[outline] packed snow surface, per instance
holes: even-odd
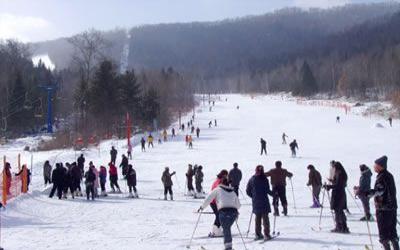
[[[169,249],[185,249],[188,243],[198,217],[195,213],[202,201],[185,196],[185,174],[188,163],[203,165],[205,174],[204,189],[208,191],[218,172],[224,168],[229,170],[234,162],[238,162],[244,176],[241,187],[243,191],[257,164],[263,164],[266,170],[272,168],[275,160],[281,160],[285,168],[294,173],[293,184],[296,203],[295,211],[290,181],[288,186],[289,216],[277,218],[276,230],[282,234],[273,241],[261,244],[252,240],[254,234],[253,221],[249,237],[244,239],[247,249],[295,249],[299,250],[330,249],[352,250],[363,249],[365,244],[369,244],[367,223],[358,221],[362,214],[348,192],[347,201],[352,214],[348,216],[350,235],[333,234],[328,231],[334,227],[330,209],[323,209],[322,232],[315,232],[310,228],[318,226],[319,209],[309,209],[312,202],[310,191],[306,185],[308,176],[307,165],[313,163],[325,178],[328,174],[330,160],[337,160],[342,162],[349,174],[348,189],[358,184],[360,163],[364,163],[372,167],[374,160],[385,154],[389,157],[388,168],[394,175],[395,179],[399,181],[400,143],[400,127],[397,119],[391,129],[383,118],[367,118],[351,114],[345,115],[343,110],[328,107],[300,106],[292,101],[286,101],[276,96],[256,96],[227,95],[220,98],[210,113],[207,101],[197,106],[195,124],[201,128],[201,138],[194,140],[194,149],[188,150],[182,137],[184,133],[179,131],[179,137],[148,150],[143,154],[137,145],[133,153],[133,164],[137,171],[139,199],[126,199],[127,194],[115,194],[92,202],[80,197],[66,200],[49,199],[43,186],[42,169],[43,162],[48,158],[52,164],[60,161],[72,163],[80,153],[70,149],[33,153],[33,180],[30,193],[10,201],[6,210],[1,212],[1,246],[8,250],[17,249]],[[207,239],[214,219],[213,215],[205,214],[201,216],[191,249],[223,249],[222,238]],[[120,153],[126,153],[126,140],[102,142],[99,148],[92,148],[83,152],[86,158],[86,167],[90,160],[97,166],[108,164],[111,144],[119,150],[117,162],[121,160]],[[163,201],[163,188],[160,178],[165,165],[178,172],[174,182],[175,201]],[[251,212],[250,198],[240,195],[242,206],[238,222],[241,232],[245,237]],[[289,147],[281,144],[281,136],[283,132],[290,136],[288,140],[297,139],[300,149],[298,158],[291,158]],[[7,155],[12,164],[14,173],[17,153],[21,152],[22,146],[17,143],[15,147],[1,147],[1,155]],[[235,250],[245,249],[239,235],[236,224],[233,228]],[[259,141],[261,137],[267,140],[268,156],[260,156],[260,146]],[[375,249],[379,249],[376,223],[371,223],[372,238]],[[22,162],[30,164],[32,155],[26,151],[22,156]],[[208,122],[218,120],[218,127],[208,128]],[[126,192],[126,186],[120,178],[121,189]],[[375,128],[376,123],[385,124],[384,128]],[[341,116],[341,123],[336,123],[337,115]],[[136,144],[141,138],[134,138]],[[274,218],[270,215],[271,225]],[[361,207],[358,199],[356,204]]]

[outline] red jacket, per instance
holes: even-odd
[[[109,172],[110,176],[118,176],[117,168],[116,168],[114,164],[110,164],[109,167]]]

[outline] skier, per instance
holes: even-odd
[[[62,197],[62,196],[64,177],[65,171],[62,166],[61,163],[56,163],[56,168],[53,170],[52,175],[52,180],[53,186],[51,191],[49,195],[49,198],[52,198],[54,195],[55,191],[57,191],[57,196],[60,200]]]
[[[296,149],[298,150],[299,148],[296,140],[294,140],[291,144],[290,142],[290,146],[289,144],[291,150],[292,156],[292,157],[296,157]]]
[[[71,180],[72,188],[74,192],[74,196],[82,196],[82,193],[80,184],[83,176],[81,170],[77,165],[75,161],[74,163],[71,164],[71,173],[70,171],[71,176]]]
[[[118,193],[121,193],[120,186],[119,188],[118,181],[118,172],[116,167],[111,161],[109,164],[109,172],[110,186],[112,190],[112,193],[115,193],[115,186],[118,190]]]
[[[197,138],[199,138],[200,132],[200,128],[198,127],[197,126],[196,133]]]
[[[97,198],[99,197],[98,193],[99,183],[99,172],[95,166],[94,166],[92,162],[91,163],[90,161],[89,166],[92,170],[92,171],[95,175],[95,179],[93,188],[95,197]]]
[[[392,123],[393,121],[392,117],[389,117],[388,119],[390,127],[392,127]]]
[[[213,127],[212,126],[212,121],[210,121],[208,125],[209,125],[209,128]]]
[[[116,160],[118,152],[117,151],[114,147],[113,145],[110,151],[111,158],[111,162],[114,164],[116,164]]]
[[[188,138],[188,147],[189,149],[193,149],[193,139],[191,135],[189,135]]]
[[[69,170],[71,167],[71,165],[67,162],[63,168],[64,173],[63,186],[63,198],[66,199],[67,199],[68,189],[72,190],[71,189],[72,179]],[[62,163],[61,164],[62,166]]]
[[[261,147],[261,156],[264,152],[266,156],[267,154],[266,145],[266,141],[262,138],[260,139]]]
[[[129,198],[138,198],[138,196],[136,186],[137,181],[136,176],[136,172],[131,164],[128,165],[127,176],[127,184],[129,188]],[[132,192],[133,190],[133,194]]]
[[[334,162],[335,171],[335,175],[333,181],[331,185],[323,185],[328,191],[332,188],[331,203],[331,210],[333,210],[335,214],[335,219],[336,227],[330,232],[338,233],[342,233],[346,234],[350,233],[347,224],[346,220],[347,220],[344,210],[346,210],[347,206],[346,194],[347,178],[348,180],[347,174],[344,168],[340,162]]]
[[[21,166],[23,167],[22,168],[17,174],[16,172],[15,176],[19,176],[23,174],[24,172],[25,170],[27,175],[27,177],[26,175],[27,181],[27,190],[29,190],[29,188],[31,177],[31,172],[27,167],[25,164]],[[21,184],[21,192],[23,192],[23,187]]]
[[[217,120],[215,118],[214,122],[214,126],[217,127]]]
[[[237,196],[239,197],[239,188],[242,177],[242,173],[240,169],[238,167],[238,163],[234,163],[233,166],[233,167],[229,172],[228,176],[230,183],[234,190]]]
[[[104,197],[107,196],[106,189],[107,170],[106,167],[102,166],[100,166],[99,177],[101,190],[101,194],[100,195]]]
[[[336,123],[340,123],[340,116],[337,116],[336,119]]]
[[[385,250],[390,250],[390,241],[393,246],[393,250],[399,250],[399,240],[396,228],[397,218],[397,207],[396,188],[395,181],[393,176],[387,169],[387,162],[388,158],[384,156],[375,161],[374,169],[377,174],[376,180],[375,184],[374,189],[369,192],[370,195],[374,196],[376,211],[376,216],[379,234],[380,243],[382,244]]]
[[[286,138],[288,138],[288,136],[284,133],[283,132],[282,139],[282,144],[285,145],[287,144]]]
[[[195,177],[195,181],[196,191],[195,198],[202,198],[204,197],[203,194],[202,182],[203,182],[204,175],[202,171],[202,167],[200,164],[196,170]]]
[[[153,143],[154,139],[151,133],[150,136],[149,134],[147,141],[148,139],[148,148],[150,148],[150,145],[153,149],[154,147]]]
[[[369,202],[370,198],[367,193],[371,190],[371,179],[372,173],[370,169],[364,164],[363,164],[359,166],[361,173],[361,175],[359,181],[359,186],[355,186],[354,189],[355,194],[361,201],[363,206],[364,212],[364,217],[361,218],[360,221],[371,221],[372,219],[370,211],[370,206]]]
[[[168,141],[167,140],[167,135],[168,135],[166,130],[164,128],[163,134],[162,134],[164,142]]]
[[[336,170],[335,166],[335,162],[333,159],[330,163],[330,167],[329,172],[328,182],[331,184],[333,183],[335,176],[335,172]],[[345,209],[346,213],[351,214],[347,206]]]
[[[78,157],[77,161],[79,169],[81,170],[82,176],[84,172],[84,167],[85,159],[83,154],[81,154],[80,157]]]
[[[185,129],[185,125],[183,123],[181,126],[181,130],[184,131]]]
[[[200,212],[206,208],[212,201],[216,201],[216,205],[218,210],[220,223],[223,229],[224,242],[225,250],[232,250],[232,242],[231,227],[238,218],[238,211],[240,207],[240,202],[238,198],[231,187],[229,187],[229,183],[226,177],[221,180],[220,185],[212,191],[201,206],[198,211]]]
[[[193,134],[195,130],[195,127],[193,125],[191,128],[191,134]]]
[[[44,164],[43,169],[44,183],[46,187],[48,185],[46,184],[51,184],[51,177],[52,167],[47,159]]]
[[[176,136],[175,131],[175,129],[173,127],[171,131],[172,137],[175,137]]]
[[[262,239],[267,240],[271,240],[270,231],[270,226],[268,214],[271,212],[271,209],[269,200],[268,195],[273,196],[273,194],[270,188],[269,182],[264,173],[264,168],[262,165],[258,165],[255,170],[255,174],[249,181],[247,185],[246,192],[248,196],[252,198],[252,211],[255,215],[255,230],[256,236],[255,240],[260,240]],[[263,224],[264,230],[264,238],[261,232],[261,223]]]
[[[275,161],[275,168],[270,170],[266,173],[265,172],[266,176],[271,178],[272,191],[274,195],[273,199],[274,213],[275,216],[279,216],[279,212],[278,208],[279,204],[279,199],[281,202],[281,204],[283,208],[283,213],[286,217],[287,216],[288,210],[287,208],[288,204],[286,196],[286,178],[292,178],[293,174],[288,171],[287,170],[282,168],[282,163],[281,161],[277,161],[276,163]]]
[[[126,176],[128,168],[129,161],[127,157],[123,154],[122,156],[122,160],[119,166],[121,168],[122,166],[122,174],[124,177],[125,179],[126,177]]]
[[[175,171],[171,173],[169,171],[169,167],[166,167],[165,170],[162,175],[161,180],[164,186],[164,200],[167,200],[167,195],[169,192],[171,201],[173,200],[173,193],[172,188],[173,184],[172,179],[171,177],[177,173]]]
[[[86,195],[86,197],[88,201],[91,195],[91,199],[94,200],[95,198],[94,186],[95,184],[96,176],[94,172],[93,167],[89,167],[88,171],[85,174]]]
[[[222,232],[221,225],[219,217],[219,213],[216,200],[213,200],[210,204],[210,206],[212,209],[215,216],[215,218],[212,230],[209,234],[209,237],[220,237],[222,236]],[[212,185],[211,191],[212,191],[218,187],[222,182],[222,180],[227,178],[228,174],[228,171],[226,170],[222,170],[217,176],[217,178]]]
[[[312,204],[311,208],[320,208],[321,206],[319,197],[322,185],[322,178],[320,172],[316,170],[314,166],[312,165],[308,165],[307,169],[309,170],[309,177],[308,181],[307,186],[311,186],[312,190],[313,206]]]
[[[128,147],[127,154],[129,159],[132,160],[132,146],[129,142]]]
[[[146,141],[143,136],[141,139],[141,148],[142,152],[145,152],[145,145]]]
[[[188,170],[186,174],[187,184],[188,191],[188,195],[194,195],[193,180],[194,172],[193,167],[190,163],[188,166]]]

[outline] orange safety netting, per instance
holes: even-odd
[[[26,166],[23,169],[20,175],[16,176],[12,174],[10,170],[6,168],[6,162],[4,157],[4,167],[0,175],[0,195],[2,204],[5,205],[7,204],[7,201],[20,195],[27,192],[27,188],[28,184],[27,182],[28,174]]]

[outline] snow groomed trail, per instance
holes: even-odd
[[[257,164],[263,164],[266,170],[273,168],[275,160],[281,160],[285,168],[294,173],[293,181],[297,211],[293,206],[292,192],[289,185],[287,191],[289,206],[289,217],[277,217],[277,230],[282,234],[272,241],[261,244],[252,241],[254,233],[253,221],[249,238],[245,238],[247,249],[281,249],[312,250],[321,249],[362,250],[369,241],[366,223],[358,221],[362,214],[348,193],[347,200],[352,214],[348,217],[351,234],[345,235],[328,233],[333,225],[330,210],[324,209],[322,220],[322,232],[315,232],[310,229],[318,226],[319,209],[310,209],[312,198],[306,184],[308,176],[307,165],[314,164],[324,177],[328,176],[329,160],[341,160],[349,175],[348,189],[358,184],[359,164],[364,163],[371,167],[375,159],[385,154],[389,157],[388,168],[394,175],[397,184],[400,179],[399,163],[400,159],[400,128],[396,119],[393,128],[375,128],[374,123],[379,122],[387,126],[383,118],[366,118],[350,114],[346,116],[341,109],[300,106],[273,96],[261,96],[253,98],[239,95],[226,95],[209,112],[208,105],[200,105],[197,109],[195,125],[201,127],[201,139],[194,139],[194,150],[188,150],[182,137],[159,145],[155,142],[155,148],[143,153],[135,146],[133,164],[137,171],[139,199],[126,199],[127,194],[116,194],[90,202],[82,198],[63,200],[49,199],[43,190],[42,165],[47,158],[53,165],[55,161],[74,162],[75,152],[68,150],[34,153],[35,160],[31,192],[10,202],[6,211],[1,211],[1,246],[8,250],[17,249],[135,249],[149,250],[166,249],[186,249],[197,218],[195,212],[203,201],[184,196],[185,186],[185,175],[188,163],[204,165],[204,189],[208,191],[217,173],[224,168],[229,170],[234,162],[238,162],[244,176],[241,187],[243,191]],[[213,215],[203,214],[201,218],[191,249],[223,249],[222,238],[210,239],[206,237],[211,228]],[[116,146],[119,153],[117,160],[119,165],[121,153],[126,153],[126,141],[108,141],[101,144],[100,151],[95,148],[84,152],[86,164],[92,160],[96,166],[108,164],[110,145]],[[175,201],[163,201],[161,175],[166,165],[178,173],[174,180]],[[251,211],[250,198],[242,196],[239,223],[242,233],[246,233]],[[300,149],[298,158],[291,158],[289,147],[281,144],[281,136],[283,132],[290,136],[289,140],[297,139]],[[235,250],[245,249],[236,228],[233,228]],[[260,156],[260,136],[267,140],[268,156]],[[371,226],[375,250],[379,248],[376,224],[372,222]],[[1,148],[1,154],[16,155],[17,148]],[[218,127],[208,128],[208,121],[218,119]],[[337,124],[335,120],[337,115],[341,116],[342,123]],[[30,158],[30,153],[21,155],[27,162]],[[126,192],[126,185],[119,179],[122,190]],[[274,218],[270,215],[271,226]],[[135,138],[136,143],[141,138]]]

